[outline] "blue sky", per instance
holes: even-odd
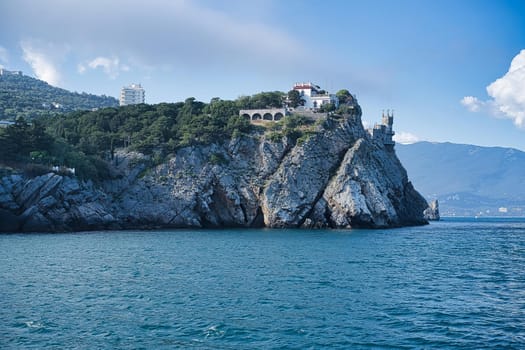
[[[363,109],[363,120],[367,123],[377,122],[383,109],[394,109],[398,140],[423,140],[512,147],[525,150],[525,50],[525,1],[487,1],[483,0],[427,1],[392,0],[352,1],[262,0],[198,1],[157,0],[145,1],[3,0],[0,4],[0,65],[8,69],[17,69],[69,90],[117,96],[122,85],[143,83],[148,103],[181,101],[190,96],[206,101],[215,96],[227,99],[262,91],[289,90],[294,82],[311,81],[330,91],[346,88],[356,95]]]

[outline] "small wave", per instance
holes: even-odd
[[[44,328],[44,324],[38,321],[28,321],[23,323],[29,328],[35,329],[39,329]]]
[[[172,326],[163,324],[144,324],[139,327],[146,330],[162,330],[174,328]]]
[[[209,327],[204,331],[204,337],[206,338],[215,337],[220,338],[224,336],[225,332],[226,331],[220,330],[218,327],[220,326],[213,325]]]

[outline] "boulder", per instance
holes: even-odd
[[[433,221],[440,221],[439,204],[437,199],[432,201],[428,204],[428,206],[424,211],[423,213],[426,220]]]

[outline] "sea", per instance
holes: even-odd
[[[525,349],[525,219],[446,218],[426,226],[381,230],[311,230],[251,229],[76,232],[60,234],[0,234],[0,349]]]

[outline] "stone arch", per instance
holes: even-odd
[[[270,113],[265,113],[263,116],[263,120],[267,120],[269,121],[273,120],[272,114]]]
[[[274,120],[277,121],[281,120],[284,117],[282,113],[278,112],[274,115]]]
[[[251,116],[249,114],[245,113],[241,115],[243,116],[242,117],[248,120],[251,120]]]
[[[254,113],[252,116],[252,120],[260,120],[262,119],[261,114],[257,113]]]

